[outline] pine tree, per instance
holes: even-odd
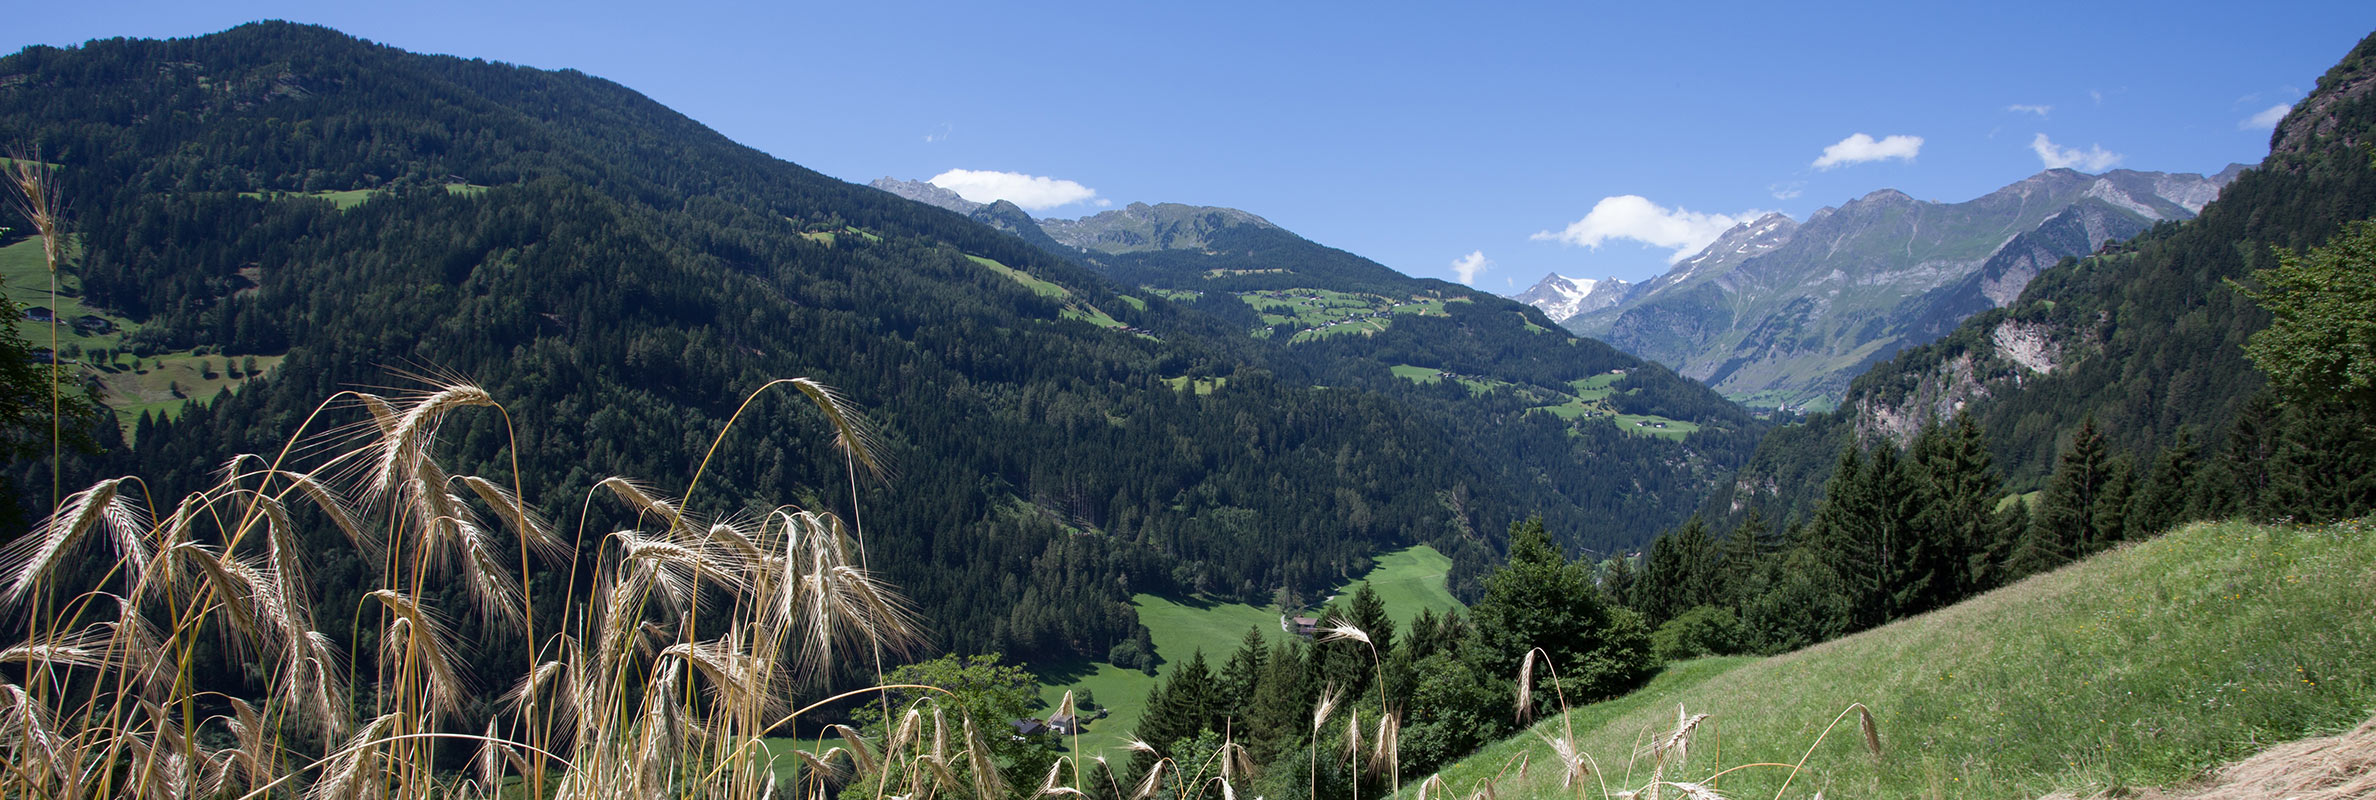
[[[1929,545],[1918,536],[1914,521],[1921,501],[1894,448],[1884,445],[1874,449],[1869,461],[1860,457],[1852,444],[1843,455],[1837,471],[1829,483],[1809,535],[1815,554],[1841,578],[1852,612],[1852,625],[1858,629],[1877,625],[1917,606],[1918,599],[1928,594],[1931,576],[1920,567],[1929,557]]]
[[[1355,592],[1350,609],[1350,620],[1369,637],[1380,659],[1392,652],[1396,633],[1395,624],[1373,586],[1365,580]]]
[[[1306,648],[1298,642],[1282,642],[1272,648],[1244,719],[1248,723],[1247,740],[1258,762],[1266,764],[1298,748],[1309,726],[1308,718],[1314,699],[1307,669]]]
[[[2044,496],[2044,505],[2033,527],[2036,548],[2023,563],[2030,568],[2058,566],[2108,543],[2109,538],[2102,531],[2098,516],[2112,471],[2106,444],[2091,415],[2084,419],[2061,455]]]
[[[1552,543],[1539,518],[1512,524],[1508,564],[1487,578],[1485,595],[1470,611],[1472,631],[1463,655],[1481,680],[1504,682],[1516,676],[1520,660],[1533,648],[1542,647],[1570,682],[1571,698],[1604,696],[1636,684],[1651,668],[1646,629],[1616,625],[1618,616],[1639,619],[1634,613],[1605,608],[1587,565],[1569,562]]]
[[[1927,427],[1916,443],[1914,465],[1925,497],[1916,525],[1933,544],[1932,561],[1924,567],[1933,573],[1932,594],[1924,600],[1924,608],[1950,604],[1978,591],[1995,533],[1995,509],[2001,496],[2001,476],[1996,471],[1982,430],[1971,416],[1959,412],[1949,428]]]
[[[1218,702],[1215,679],[1200,648],[1156,690],[1151,690],[1137,734],[1159,753],[1168,754],[1177,745],[1212,727]],[[1140,752],[1134,755],[1131,766],[1133,775],[1143,775],[1158,759],[1154,754]]]
[[[2192,425],[2180,426],[2173,441],[2158,454],[2141,490],[2134,495],[2127,518],[2128,538],[2139,538],[2156,535],[2183,521],[2193,518],[2193,511],[2189,509],[2190,499],[2196,494],[2200,464],[2200,447]]]
[[[2272,519],[2274,509],[2265,496],[2270,482],[2270,467],[2279,447],[2279,411],[2273,395],[2263,390],[2247,400],[2231,420],[2227,433],[2227,444],[2203,485],[2198,506],[2206,517],[2244,516],[2255,519]]]
[[[1246,705],[1254,695],[1267,664],[1268,646],[1259,629],[1251,627],[1241,639],[1241,644],[1226,663],[1219,677],[1217,703],[1219,715],[1225,718],[1242,719],[1246,716]]]

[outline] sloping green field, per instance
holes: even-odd
[[[1882,756],[1866,754],[1853,715],[1815,749],[1788,797],[2034,798],[2059,790],[2079,794],[2177,784],[2274,743],[2346,730],[2376,711],[2376,537],[2363,522],[2300,528],[2203,523],[2099,556],[1937,612],[1775,658],[1680,663],[1635,695],[1577,710],[1576,737],[1602,768],[1584,796],[1641,788],[1647,764],[1626,765],[1638,742],[1675,726],[1678,707],[1714,715],[1673,780],[1705,781],[1721,766],[1798,760],[1845,707],[1861,701],[1876,714]],[[1532,766],[1523,779],[1510,769],[1497,784],[1498,797],[1565,797],[1544,735],[1557,735],[1555,719],[1483,751],[1443,772],[1450,789],[1465,795],[1525,753]],[[1772,797],[1788,770],[1748,767],[1723,776],[1718,788],[1725,797]]]
[[[1288,638],[1274,610],[1235,603],[1186,602],[1142,593],[1133,599],[1141,620],[1150,630],[1164,676],[1201,649],[1211,668],[1218,670],[1235,651],[1249,627],[1259,631],[1272,643]],[[1108,715],[1086,723],[1081,739],[1082,749],[1093,754],[1121,747],[1136,729],[1145,697],[1159,680],[1142,672],[1102,663],[1074,663],[1039,666],[1047,682],[1041,695],[1051,709],[1065,691],[1088,692]],[[1450,558],[1425,545],[1378,555],[1369,574],[1340,588],[1338,594],[1348,596],[1364,582],[1373,582],[1390,616],[1404,626],[1422,610],[1431,608],[1439,612],[1463,606],[1447,591],[1445,579],[1450,567]]]

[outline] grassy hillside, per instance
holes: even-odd
[[[1133,597],[1141,621],[1150,629],[1163,676],[1201,649],[1212,668],[1218,669],[1237,648],[1248,628],[1258,629],[1272,642],[1287,639],[1275,611],[1243,604],[1187,601],[1142,594]],[[1092,754],[1120,747],[1136,730],[1146,695],[1160,680],[1138,671],[1101,663],[1075,662],[1041,670],[1048,681],[1042,696],[1051,708],[1066,690],[1090,693],[1109,716],[1090,721],[1081,738],[1082,748]],[[1424,609],[1444,610],[1464,607],[1448,591],[1444,582],[1452,562],[1436,549],[1423,545],[1380,555],[1370,573],[1339,588],[1338,595],[1351,595],[1365,582],[1374,584],[1390,616],[1404,627]]]
[[[1673,729],[1677,706],[1714,717],[1698,734],[1688,763],[1668,779],[1704,781],[1721,765],[1797,761],[1843,708],[1865,702],[1877,717],[1882,757],[1865,754],[1852,716],[1817,747],[1789,797],[2014,797],[2174,784],[2278,742],[2347,729],[2376,711],[2376,627],[2366,623],[2376,611],[2376,535],[2364,522],[2288,529],[2232,523],[2195,525],[2049,573],[1944,610],[1790,654],[1762,660],[1719,659],[1678,664],[1639,693],[1576,711],[1576,736],[1605,771],[1586,794],[1639,788],[1648,770],[1638,764],[1628,779],[1627,756],[1645,737]],[[1510,768],[1497,787],[1502,798],[1561,795],[1555,759],[1542,737],[1559,733],[1554,720],[1489,748],[1442,773],[1451,789],[1464,793],[1527,753],[1527,775]],[[1787,770],[1754,767],[1723,776],[1719,790],[1727,797],[1772,797]]]

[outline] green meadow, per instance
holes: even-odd
[[[1807,760],[1807,772],[1790,783],[1788,797],[2034,798],[2058,791],[2084,796],[2176,785],[2275,743],[2347,730],[2376,711],[2376,627],[2375,536],[2365,521],[2312,528],[2202,523],[2115,550],[1939,611],[1770,659],[1711,659],[1675,664],[1643,689],[1610,702],[1578,706],[1568,725],[1598,766],[1582,797],[1641,788],[1649,767],[1629,757],[1643,740],[1674,729],[1679,709],[1713,715],[1672,780],[1707,781],[1725,767]],[[1546,737],[1557,737],[1563,723],[1553,718],[1442,771],[1447,787],[1465,796],[1491,780],[1498,798],[1566,796]],[[1727,797],[1772,797],[1790,771],[1747,766],[1713,784]],[[1865,703],[1875,716],[1881,755],[1867,754],[1853,714],[1818,744],[1823,729],[1853,703]],[[1522,777],[1511,765],[1522,759],[1533,765]]]
[[[1276,610],[1243,604],[1184,600],[1140,593],[1133,601],[1141,620],[1151,632],[1164,676],[1201,650],[1210,667],[1217,670],[1238,647],[1248,629],[1258,630],[1271,643],[1287,639]],[[1066,690],[1088,694],[1107,715],[1099,719],[1091,712],[1080,739],[1081,749],[1093,755],[1119,749],[1136,730],[1146,695],[1158,683],[1158,678],[1105,663],[1073,662],[1039,668],[1046,682],[1041,695],[1051,709]],[[1370,573],[1339,588],[1338,595],[1347,597],[1365,582],[1374,584],[1391,617],[1403,626],[1425,609],[1445,610],[1464,607],[1447,591],[1445,580],[1451,560],[1431,547],[1423,545],[1378,555]]]

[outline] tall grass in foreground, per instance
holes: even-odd
[[[775,785],[760,737],[803,712],[792,704],[823,670],[879,645],[897,650],[915,638],[907,603],[853,560],[854,536],[834,514],[779,505],[711,520],[688,512],[685,503],[620,476],[599,481],[584,502],[618,502],[638,523],[584,543],[562,538],[507,477],[450,474],[435,457],[438,428],[454,413],[503,413],[479,387],[452,382],[406,398],[347,393],[323,406],[352,403],[369,414],[343,441],[299,435],[277,455],[234,457],[207,489],[161,503],[137,477],[106,480],[68,497],[53,515],[0,552],[0,599],[22,605],[39,585],[62,590],[57,609],[0,654],[0,795],[15,797],[239,797],[408,798],[488,796],[507,790],[542,797],[762,797],[796,790]],[[300,521],[332,528],[378,565],[363,608],[316,610]],[[901,734],[932,743],[917,770],[929,790],[994,794],[990,785],[930,785],[951,763],[984,758],[973,723],[911,709]],[[531,642],[529,662],[488,670],[526,675],[506,692],[471,685],[474,642],[458,641],[447,623],[463,613]],[[542,565],[574,565],[582,544],[593,551],[590,596],[558,598],[562,630],[536,630],[528,578]],[[767,385],[797,389],[828,417],[854,466],[876,464],[865,421],[832,391],[802,378]],[[240,686],[200,685],[196,659],[220,642],[251,667]],[[853,737],[851,748],[813,761],[803,780],[817,780],[849,760],[870,769],[875,752]],[[324,626],[348,625],[377,651],[348,654]],[[103,575],[76,568],[92,548],[108,552]],[[460,586],[467,608],[436,607],[447,586]],[[319,451],[319,462],[300,471],[288,462]],[[438,769],[468,756],[469,770]]]
[[[1575,710],[1573,748],[1600,756],[1612,790],[1638,789],[1650,760],[1636,759],[1628,782],[1626,758],[1674,726],[1677,705],[1715,712],[1700,731],[1713,754],[1668,774],[1699,783],[1716,763],[1795,762],[1841,708],[1862,700],[1882,723],[1881,759],[1836,735],[1813,753],[1788,791],[1792,797],[2032,798],[2063,790],[2076,794],[2179,785],[2220,764],[2299,737],[2343,731],[2376,713],[2376,538],[2364,520],[2310,528],[2201,523],[2119,549],[1943,610],[1772,659],[1711,659],[1677,664],[1633,695]],[[1443,784],[1465,795],[1481,779],[1495,775],[1497,798],[1573,797],[1555,767],[1560,720],[1548,720],[1532,735],[1505,740],[1442,772]],[[1724,797],[1774,797],[1785,771],[1745,768],[1711,784]]]

